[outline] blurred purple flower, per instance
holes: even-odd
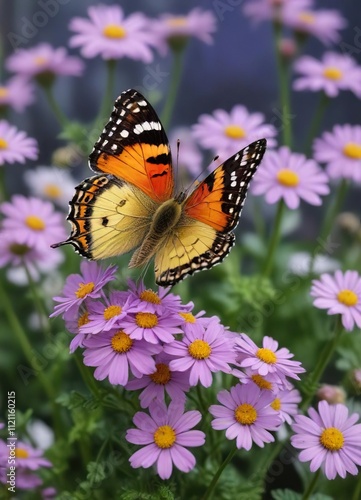
[[[312,205],[321,205],[322,201],[319,195],[325,195],[329,193],[328,178],[314,160],[308,159],[303,155],[298,153],[293,153],[288,147],[284,146],[277,151],[268,151],[262,163],[262,168],[256,172],[251,189],[254,195],[265,195],[265,199],[267,203],[272,204],[282,199],[290,209],[298,209],[301,199]]]
[[[16,441],[15,448],[15,465],[20,468],[29,470],[34,471],[42,467],[51,467],[52,463],[48,460],[43,457],[43,450],[34,448],[28,444],[21,441]],[[6,466],[9,455],[9,448],[4,441],[0,440],[0,468]]]
[[[261,21],[270,20],[276,21],[282,23],[284,12],[288,10],[292,11],[296,14],[312,7],[313,1],[311,0],[246,0],[242,8],[244,15],[250,18],[253,22],[257,23]]]
[[[36,168],[27,170],[24,174],[24,180],[34,196],[49,200],[55,203],[62,208],[68,207],[69,201],[74,196],[74,187],[76,183],[75,179],[70,174],[67,170],[61,168],[49,166],[40,166]]]
[[[38,148],[36,140],[27,136],[25,132],[19,130],[14,126],[10,125],[10,123],[5,120],[0,120],[0,166],[6,163],[12,163],[16,162],[20,163],[24,163],[26,159],[36,160],[38,156]]]
[[[25,108],[34,101],[34,88],[31,82],[28,81],[22,77],[15,76],[10,79],[0,86],[0,108],[7,107],[12,107],[15,111],[20,112],[24,111]]]

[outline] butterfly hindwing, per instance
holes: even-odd
[[[115,102],[111,116],[95,146],[89,158],[90,169],[98,173],[107,173],[132,183],[157,202],[161,202],[173,197],[174,183],[170,148],[166,134],[156,112],[141,94],[135,90],[127,90],[120,95]]]

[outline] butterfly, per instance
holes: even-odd
[[[138,91],[130,89],[122,93],[116,100],[109,120],[89,157],[89,166],[97,175],[87,178],[76,187],[67,219],[71,222],[71,234],[67,240],[53,246],[72,244],[78,253],[91,260],[99,260],[134,251],[129,264],[130,268],[144,266],[154,257],[155,280],[157,284],[163,286],[173,285],[186,276],[220,263],[230,251],[235,241],[234,230],[238,222],[250,181],[262,159],[266,148],[266,139],[261,139],[253,142],[219,166],[201,182],[189,191],[175,192],[171,152],[168,139],[156,112],[150,104]]]

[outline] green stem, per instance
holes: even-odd
[[[270,240],[267,254],[264,265],[263,270],[262,276],[267,278],[270,274],[272,269],[275,251],[279,242],[280,235],[281,231],[281,224],[285,206],[284,201],[280,200],[278,204],[274,224],[273,231]]]
[[[236,446],[234,449],[230,451],[230,452],[226,458],[220,466],[212,480],[203,497],[202,496],[202,500],[206,500],[210,498],[213,495],[215,487],[222,473],[225,468],[230,462],[235,454],[237,450]]]
[[[321,123],[325,113],[325,111],[331,99],[322,91],[318,105],[313,116],[313,118],[310,124],[307,136],[305,143],[304,151],[306,156],[311,156],[312,150],[312,143],[314,139],[319,132]]]
[[[37,313],[38,313],[40,326],[44,331],[45,336],[49,339],[50,335],[51,337],[50,323],[48,320],[48,313],[39,295],[37,287],[25,262],[22,262],[27,276],[29,287],[30,288]],[[45,319],[45,324],[44,322]]]
[[[89,371],[88,367],[85,366],[79,352],[76,352],[74,355],[75,362],[83,380],[85,384],[94,397],[98,399],[100,398],[100,395],[98,387],[92,375]]]
[[[171,74],[171,79],[166,101],[161,115],[161,120],[165,129],[169,128],[171,118],[177,96],[178,91],[182,73],[183,69],[183,60],[184,50],[178,49],[180,50],[173,50],[173,64]]]
[[[302,500],[308,500],[313,492],[316,485],[319,479],[321,471],[321,468],[319,468],[313,476],[313,477],[308,486],[305,492],[302,497]]]
[[[282,37],[282,27],[280,23],[276,22],[273,25],[274,29],[274,33],[276,57],[278,78],[280,93],[280,98],[282,121],[283,144],[291,148],[292,144],[291,110],[290,88],[289,81],[289,64],[286,58],[283,57],[279,49],[280,42]]]
[[[5,179],[5,168],[1,168],[0,171],[0,202],[6,201],[7,197]]]
[[[116,74],[117,60],[111,59],[106,61],[107,76],[106,77],[106,87],[105,91],[98,116],[96,119],[96,123],[100,121],[102,123],[108,119],[114,99],[115,78]]]
[[[51,84],[46,84],[48,85],[43,84],[42,87],[44,91],[47,100],[50,108],[58,121],[62,128],[64,128],[69,124],[69,120],[68,119],[65,115],[55,99],[53,93],[53,89]]]
[[[318,362],[314,370],[310,373],[309,377],[305,381],[305,385],[307,390],[299,409],[306,410],[310,404],[312,400],[318,384],[323,374],[325,369],[329,362],[337,346],[342,334],[343,330],[343,324],[342,326],[341,316],[339,316],[336,322],[333,337],[326,345],[318,360]]]
[[[359,479],[357,483],[356,487],[353,494],[352,500],[359,500],[361,497],[361,474],[359,474]]]

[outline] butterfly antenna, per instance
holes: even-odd
[[[185,195],[188,196],[189,191],[193,190],[201,181],[208,176],[211,170],[211,168],[210,170],[211,165],[219,159],[219,155],[216,155],[212,160],[207,167],[204,167],[191,184],[185,191]]]

